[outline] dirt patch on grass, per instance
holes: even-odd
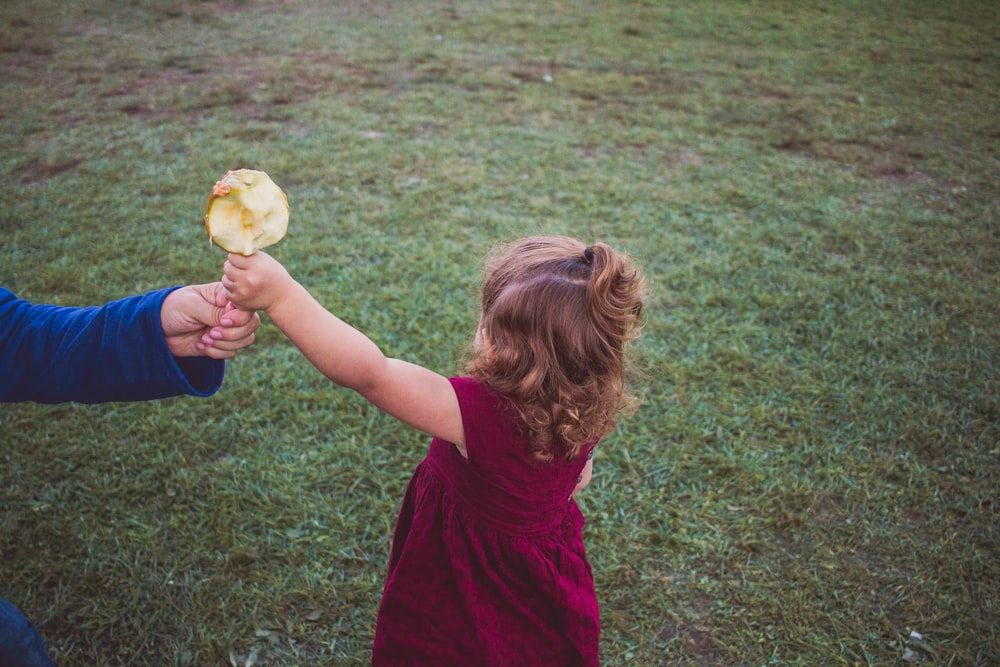
[[[66,172],[72,171],[85,162],[82,158],[65,159],[53,161],[38,158],[31,161],[19,171],[19,177],[22,183],[26,183],[42,181]]]
[[[245,118],[271,118],[275,108],[304,102],[316,95],[326,93],[333,89],[350,87],[366,79],[371,73],[366,69],[325,53],[305,52],[290,55],[277,61],[271,56],[256,54],[227,55],[207,63],[182,57],[167,57],[160,68],[136,70],[100,95],[107,107],[137,117],[171,117],[224,107],[233,109]]]
[[[712,629],[710,625],[687,620],[677,621],[666,619],[664,629],[659,633],[658,640],[664,644],[671,644],[680,643],[685,656],[692,660],[695,665],[716,665],[719,658],[718,654],[714,647],[712,636]]]
[[[40,121],[67,126],[89,121],[78,113],[71,118],[58,108],[60,100],[85,101],[90,114],[121,113],[138,120],[166,119],[226,107],[251,117],[271,117],[273,108],[300,103],[325,92],[363,86],[372,80],[374,73],[331,52],[312,49],[275,54],[250,48],[207,57],[205,51],[191,52],[180,40],[159,54],[142,50],[147,18],[121,18],[121,25],[98,23],[84,16],[54,17],[39,13],[0,20],[5,36],[0,45],[0,72],[7,83],[16,85],[0,106],[2,116],[11,116],[29,106]],[[187,40],[226,13],[243,9],[235,2],[201,2],[192,11],[186,3],[156,7],[157,22]]]

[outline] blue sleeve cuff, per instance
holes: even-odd
[[[224,379],[225,361],[203,357],[176,357],[171,354],[162,329],[160,314],[163,302],[167,295],[182,286],[176,286],[148,293],[142,297],[154,299],[155,307],[151,309],[152,318],[151,335],[155,337],[155,354],[163,359],[166,366],[167,378],[170,383],[176,382],[175,393],[170,395],[183,394],[204,397],[211,396],[221,388]]]

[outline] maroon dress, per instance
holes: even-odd
[[[528,443],[518,431],[513,406],[469,377],[451,379],[458,398],[464,426],[468,460],[452,444],[436,438],[411,479],[398,517],[375,634],[372,664],[378,666],[488,667],[561,666],[597,667],[600,621],[592,574],[582,542],[583,516],[570,496],[594,447],[586,447],[573,462],[558,458],[550,463],[537,462],[528,454]]]

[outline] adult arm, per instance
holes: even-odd
[[[18,298],[8,290],[0,288],[0,402],[29,401],[54,403],[71,401],[89,403],[148,400],[184,394],[208,396],[216,392],[223,382],[224,361],[205,357],[174,357],[164,334],[161,311],[164,300],[178,287],[172,287],[114,301],[101,306],[79,308],[36,304]]]

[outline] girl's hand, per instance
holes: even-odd
[[[221,281],[229,300],[241,310],[268,310],[274,307],[288,291],[294,282],[285,268],[276,260],[266,253],[259,251],[251,255],[229,254],[224,266],[224,275]]]
[[[574,497],[590,483],[593,473],[593,459],[587,460],[587,462],[581,474],[577,484],[572,494]]]

